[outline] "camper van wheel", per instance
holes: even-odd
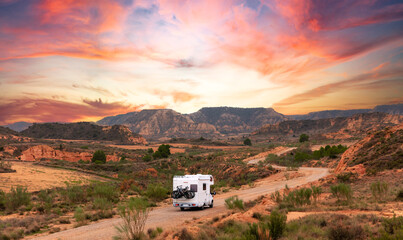
[[[180,210],[183,211],[186,209],[184,207],[180,207]]]
[[[213,208],[213,200],[209,206],[211,208]]]

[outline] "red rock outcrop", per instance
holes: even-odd
[[[27,150],[23,151],[20,157],[21,161],[38,161],[42,159],[56,159],[68,161],[72,162],[76,162],[80,160],[87,161],[91,161],[91,159],[93,154],[90,152],[72,152],[61,150],[57,150],[47,145],[38,145],[28,148]],[[119,157],[116,155],[107,155],[107,161],[118,161]]]

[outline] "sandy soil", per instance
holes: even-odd
[[[65,181],[81,181],[84,183],[90,180],[98,180],[102,181],[106,179],[92,175],[68,170],[58,169],[35,165],[29,162],[12,162],[12,168],[18,172],[12,173],[0,173],[0,189],[6,192],[10,190],[11,186],[15,186],[19,185],[27,187],[29,191],[38,191],[42,189],[51,188],[61,186],[65,186]]]
[[[190,221],[194,218],[209,217],[213,217],[228,211],[225,207],[224,200],[230,196],[237,195],[245,201],[253,200],[262,195],[268,194],[283,188],[286,184],[291,188],[293,188],[319,179],[328,175],[329,173],[328,169],[324,168],[299,168],[302,176],[287,180],[285,180],[276,174],[264,179],[257,181],[254,188],[248,188],[217,195],[214,201],[214,208],[210,209],[189,211],[181,211],[177,208],[171,206],[155,208],[150,214],[146,224],[146,229],[153,227],[163,227],[164,230],[177,227],[183,225],[186,221]],[[68,230],[45,236],[34,238],[35,239],[41,239],[45,240],[50,239],[71,239],[110,239],[117,234],[115,228],[116,225],[120,224],[122,220],[119,218],[112,219],[103,221],[73,229]],[[31,239],[34,237],[28,237]]]

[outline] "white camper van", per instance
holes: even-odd
[[[204,207],[209,206],[211,209],[213,206],[213,195],[215,195],[215,192],[211,193],[209,188],[214,184],[214,180],[212,175],[204,175],[198,174],[196,175],[174,176],[173,181],[173,193],[172,191],[173,205],[175,207],[180,207],[181,211],[187,208],[199,208],[204,209]]]

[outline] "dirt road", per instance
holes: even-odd
[[[181,211],[177,208],[172,207],[172,206],[157,208],[151,212],[146,225],[146,229],[153,227],[163,227],[163,229],[167,229],[180,226],[187,220],[192,220],[193,218],[208,217],[213,217],[228,211],[225,207],[224,200],[230,196],[237,195],[245,201],[252,200],[262,195],[268,194],[280,189],[284,188],[286,184],[291,188],[311,182],[321,178],[329,174],[328,168],[299,168],[299,170],[304,176],[286,180],[284,180],[275,175],[269,177],[258,181],[257,182],[254,188],[248,188],[217,195],[215,198],[214,207],[213,209],[208,208],[204,210],[190,211]],[[122,220],[118,218],[106,220],[77,228],[68,230],[46,236],[34,238],[37,239],[45,240],[54,239],[68,240],[109,239],[117,235],[117,233],[114,226],[118,225]]]

